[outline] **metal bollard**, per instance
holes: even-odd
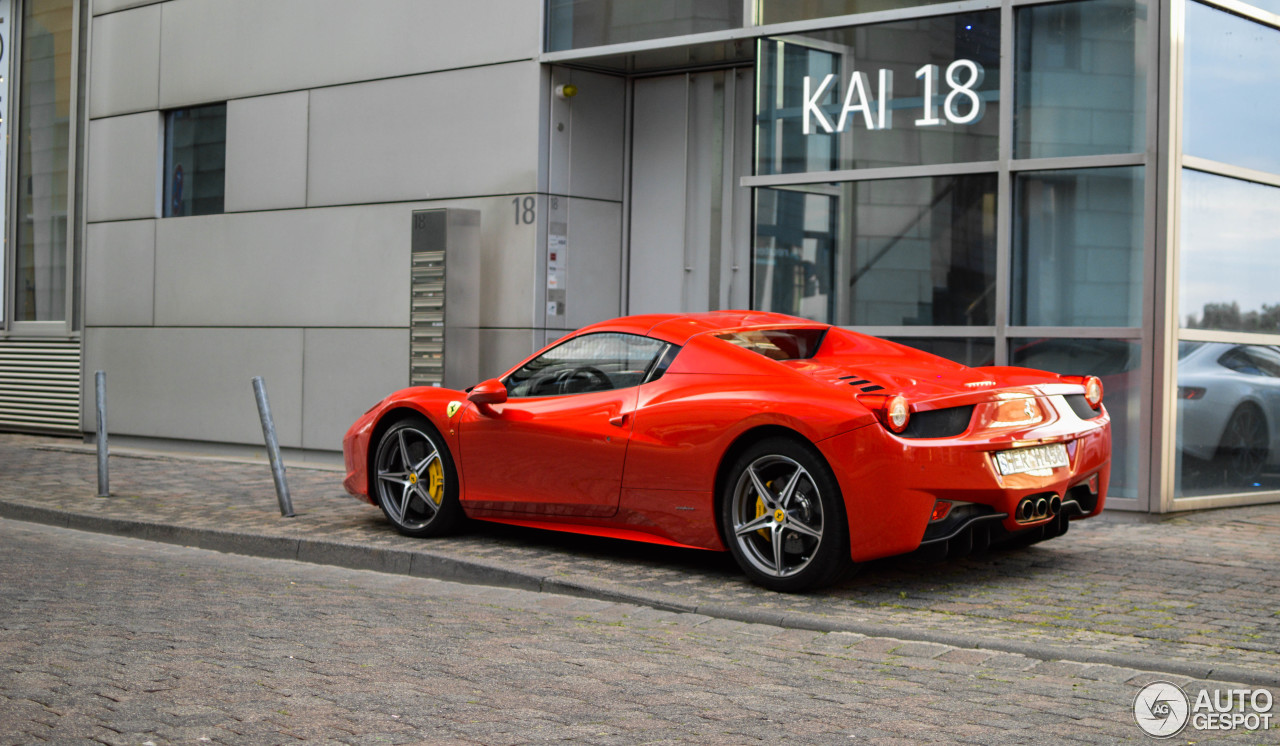
[[[109,486],[108,453],[108,441],[106,421],[105,371],[99,370],[95,372],[97,427],[96,433],[98,490],[97,497],[110,497]]]
[[[281,457],[277,437],[272,418],[262,377],[256,375],[252,381],[263,432],[267,447],[275,487],[282,516],[287,518],[295,516],[286,480],[284,467]]]

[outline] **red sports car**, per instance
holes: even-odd
[[[1027,543],[1064,534],[1070,521],[1102,511],[1110,473],[1111,433],[1099,379],[1008,367],[971,368],[901,345],[823,324],[769,312],[723,312],[625,317],[583,328],[530,357],[502,377],[480,383],[465,392],[425,386],[397,391],[363,415],[344,436],[347,491],[380,507],[400,533],[415,536],[443,535],[467,518],[731,553],[751,580],[777,591],[799,591],[836,582],[858,562],[914,551],[952,557],[1002,541]]]

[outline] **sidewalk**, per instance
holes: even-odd
[[[0,433],[0,517],[247,554],[569,594],[812,630],[834,630],[1022,654],[1041,659],[1116,666],[1254,685],[1280,684],[1280,505],[1203,512],[1151,523],[1098,519],[1075,523],[1065,537],[1026,549],[937,564],[895,558],[872,563],[840,587],[812,595],[786,596],[762,590],[745,581],[728,555],[481,524],[462,536],[429,541],[397,535],[378,510],[344,495],[339,472],[294,467],[287,472],[297,518],[280,518],[267,465],[194,458],[112,456],[112,498],[97,498],[95,456],[69,441]]]

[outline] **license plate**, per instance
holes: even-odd
[[[1060,442],[1048,445],[1015,449],[998,452],[994,456],[1001,475],[1010,475],[1063,467],[1069,464],[1066,446]]]

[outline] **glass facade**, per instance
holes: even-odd
[[[840,325],[981,326],[993,324],[995,307],[996,179],[994,173],[956,176],[879,180],[826,185],[823,190],[757,189],[757,247],[755,271],[755,306]]]
[[[1280,120],[1280,99],[1269,92],[1275,85],[1275,72],[1280,69],[1280,30],[1195,2],[1186,4],[1186,39],[1184,49],[1183,143],[1185,154],[1280,175],[1280,140],[1274,136],[1273,123]]]
[[[885,337],[892,341],[971,366],[991,365],[994,358],[994,341],[988,338],[916,337]]]
[[[1280,234],[1258,228],[1280,224],[1280,188],[1187,169],[1183,171],[1180,250],[1179,313],[1183,328],[1244,332],[1280,333],[1280,243]]]
[[[1025,326],[1141,326],[1142,314],[1142,255],[1144,168],[1138,167],[1019,172],[1015,177],[1015,211],[1013,238],[1012,324]]]
[[[1280,490],[1280,460],[1276,451],[1280,450],[1280,346],[1254,344],[1184,341],[1179,345],[1177,404],[1177,497],[1185,497],[1215,494]]]
[[[853,14],[909,8],[946,2],[951,0],[756,0],[756,22],[761,25]]]
[[[983,11],[807,32],[760,40],[758,60],[756,177],[755,200],[756,234],[754,306],[856,328],[869,326],[880,335],[969,365],[1011,364],[1102,377],[1113,422],[1113,498],[1139,498],[1144,426],[1152,400],[1143,383],[1144,300],[1150,172],[1147,151],[1150,46],[1155,24],[1148,22],[1149,0],[1088,0],[1016,7],[1011,28],[1001,28],[999,11]],[[762,22],[790,21],[798,13],[858,11],[857,3],[765,4],[759,6]],[[1001,48],[1014,48],[1012,71],[1000,70]],[[1000,100],[1002,77],[1013,94],[1013,101]]]
[[[1149,0],[1033,0],[1002,8],[940,7],[940,0],[756,0],[752,3],[704,4],[704,29],[737,27],[736,6],[750,8],[749,23],[765,27],[756,43],[754,173],[743,181],[752,189],[753,249],[751,280],[752,306],[868,331],[970,365],[1019,365],[1102,377],[1114,435],[1112,496],[1154,511],[1173,510],[1173,498],[1256,493],[1280,496],[1280,384],[1280,345],[1280,296],[1274,281],[1280,272],[1280,143],[1271,132],[1280,104],[1270,93],[1280,61],[1280,0],[1248,0],[1225,10],[1205,0],[1165,6]],[[656,31],[619,31],[629,23],[591,12],[627,2],[550,0],[550,49],[690,33],[695,3],[652,3]],[[1163,342],[1160,296],[1175,298],[1178,351]],[[1187,159],[1167,198],[1161,190],[1167,143]],[[1156,366],[1175,364],[1177,392],[1151,388]],[[1166,89],[1175,109],[1167,114],[1153,108]],[[797,24],[785,33],[771,33],[770,24]],[[1164,224],[1178,225],[1178,235],[1163,237]]]
[[[829,30],[760,41],[757,106],[757,175],[996,160],[998,152],[1000,28],[997,10],[955,16]]]
[[[74,8],[71,0],[31,0],[24,4],[17,139],[17,179],[16,210],[12,212],[15,223],[16,247],[14,262],[14,321],[65,321],[67,317],[68,263],[68,203],[72,100]]]
[[[1141,152],[1145,148],[1148,9],[1146,1],[1122,0],[1091,0],[1017,9],[1016,55],[1015,157],[1031,158]]]
[[[547,0],[546,51],[556,51],[701,33],[741,27],[743,23],[743,2],[738,0]]]
[[[1280,295],[1275,282],[1280,270],[1280,149],[1267,122],[1280,116],[1276,97],[1258,93],[1271,87],[1280,64],[1280,29],[1192,1],[1186,6],[1186,40],[1183,50],[1183,154],[1205,159],[1182,171],[1177,284],[1181,338],[1177,352],[1175,475],[1175,498],[1280,492],[1280,348],[1258,335],[1280,335]],[[1235,166],[1264,174],[1257,181],[1243,180]]]
[[[217,214],[224,212],[226,137],[226,104],[212,105],[171,111],[166,114],[163,217],[172,217]]]

